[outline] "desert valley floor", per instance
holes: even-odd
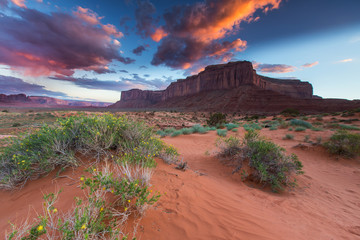
[[[180,154],[179,159],[189,164],[186,171],[177,170],[174,165],[169,165],[156,158],[158,164],[151,181],[151,189],[162,193],[159,201],[149,208],[140,221],[137,231],[137,239],[289,239],[360,239],[360,158],[350,159],[332,156],[321,146],[304,142],[305,135],[314,142],[320,135],[325,142],[333,133],[329,128],[322,131],[312,131],[292,132],[294,139],[288,140],[283,139],[284,135],[289,133],[288,129],[280,129],[272,131],[264,127],[259,133],[286,149],[286,154],[295,153],[304,166],[304,174],[296,177],[298,185],[295,189],[281,193],[274,193],[267,189],[249,182],[243,182],[239,173],[232,174],[233,168],[222,163],[216,156],[217,150],[215,143],[218,137],[215,130],[204,134],[193,134],[162,138],[165,142],[174,146]],[[3,233],[9,229],[9,222],[16,223],[35,216],[37,212],[41,211],[43,194],[63,189],[57,207],[61,213],[73,207],[73,198],[82,194],[82,190],[78,186],[85,167],[91,164],[91,159],[81,156],[85,166],[64,171],[57,176],[56,171],[36,180],[27,182],[22,189],[10,191],[0,190],[0,228]],[[242,137],[246,131],[240,126],[238,132],[229,132],[227,136],[232,135]],[[0,133],[2,138],[14,133],[7,128]],[[171,116],[178,116],[180,113],[167,113],[171,123]],[[330,121],[331,116],[325,116],[323,122]],[[194,117],[190,114],[185,114],[189,121]],[[360,121],[352,124],[359,126]],[[142,115],[134,112],[135,116]],[[148,121],[155,121],[153,117]],[[260,121],[272,118],[268,117]]]

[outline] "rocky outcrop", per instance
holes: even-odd
[[[207,66],[205,70],[196,75],[181,79],[170,84],[165,90],[159,91],[153,91],[134,89],[121,92],[121,100],[109,107],[115,108],[123,108],[127,109],[136,108],[154,108],[192,110],[234,112],[277,112],[289,107],[300,109],[310,112],[329,111],[340,111],[360,107],[360,101],[351,101],[339,99],[324,99],[313,95],[313,89],[310,83],[298,80],[282,79],[276,79],[258,75],[249,61],[241,61],[224,64]]]
[[[4,103],[21,102],[30,102],[29,98],[24,94],[18,94],[10,95],[0,94],[0,102]]]

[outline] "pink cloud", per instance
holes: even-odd
[[[268,73],[281,73],[294,72],[296,69],[296,67],[290,65],[282,64],[265,64],[254,62],[253,63],[253,67],[258,71]]]
[[[316,61],[312,63],[307,63],[303,65],[302,66],[302,67],[309,68],[313,67],[319,64],[319,63],[320,62]]]
[[[7,65],[16,71],[21,71],[27,75],[37,76],[59,74],[69,76],[73,74],[76,69],[92,71],[99,73],[113,72],[107,66],[111,61],[116,60],[126,64],[133,62],[134,60],[122,57],[119,52],[120,43],[116,39],[112,39],[113,32],[109,32],[95,25],[89,24],[82,19],[65,13],[57,13],[45,14],[33,9],[13,10],[19,16],[9,16],[5,15],[0,18],[0,64]]]

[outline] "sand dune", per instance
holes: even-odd
[[[174,138],[167,137],[163,140],[179,149],[183,161],[187,161],[190,168],[184,172],[175,169],[173,165],[167,165],[158,159],[158,166],[152,179],[152,189],[162,192],[162,197],[154,206],[147,211],[140,224],[138,231],[139,239],[298,239],[360,239],[360,160],[336,159],[330,156],[320,147],[294,147],[302,138],[301,133],[295,136],[295,141],[286,141],[281,139],[284,134],[281,129],[275,132],[264,129],[260,134],[270,136],[277,143],[286,148],[287,152],[297,154],[304,165],[305,174],[298,177],[298,187],[293,191],[280,194],[273,193],[265,189],[257,189],[250,183],[242,182],[239,174],[232,175],[232,168],[224,165],[214,156],[216,133],[212,132],[203,135],[197,134],[181,136]],[[34,216],[36,211],[40,211],[42,202],[42,193],[53,192],[57,189],[64,188],[57,206],[60,211],[65,211],[72,207],[73,197],[83,194],[77,186],[79,177],[83,172],[83,168],[68,170],[60,175],[68,177],[53,179],[55,172],[46,177],[27,183],[23,189],[11,192],[0,191],[0,229],[9,229],[8,221],[15,222],[24,219],[24,216]],[[235,134],[242,136],[243,130]]]

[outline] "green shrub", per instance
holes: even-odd
[[[302,174],[302,164],[294,154],[287,156],[284,154],[285,150],[274,143],[259,136],[258,132],[251,130],[246,133],[242,142],[238,138],[232,137],[225,139],[221,139],[217,141],[217,145],[220,149],[218,156],[223,159],[228,161],[235,166],[234,173],[242,170],[245,159],[249,161],[249,167],[253,170],[244,175],[260,183],[263,183],[270,186],[273,191],[276,192],[283,190],[287,186],[295,186],[296,184],[295,180],[292,180],[291,174]]]
[[[321,128],[312,127],[311,130],[314,131],[322,131],[325,129]]]
[[[171,137],[175,137],[183,134],[183,131],[181,130],[178,130],[174,131],[171,135]]]
[[[210,116],[208,120],[207,121],[207,125],[212,126],[216,126],[217,124],[221,124],[226,122],[226,115],[221,113],[213,113],[215,114],[210,114]]]
[[[78,152],[95,157],[98,161],[104,157],[109,157],[115,154],[119,155],[128,154],[134,158],[138,158],[145,163],[149,165],[155,165],[154,157],[159,155],[164,150],[164,146],[160,140],[156,138],[153,129],[148,127],[145,123],[129,120],[124,116],[116,117],[110,114],[106,114],[99,116],[71,116],[67,118],[60,118],[52,125],[44,125],[37,131],[21,136],[14,140],[12,144],[3,149],[3,153],[0,156],[0,188],[6,188],[10,189],[28,180],[49,172],[58,166],[62,167],[77,166],[78,162],[74,154]]]
[[[217,134],[218,136],[225,137],[227,134],[227,130],[225,129],[217,129]]]
[[[202,126],[198,124],[196,125],[195,125],[192,127],[193,133],[197,133],[204,134],[208,132],[209,130],[209,129]]]
[[[10,112],[9,111],[5,109],[6,110],[2,110],[2,112],[6,113]]]
[[[234,132],[238,132],[238,130],[239,129],[235,128],[230,131]]]
[[[305,131],[307,129],[304,127],[298,126],[300,127],[296,127],[295,130],[297,132],[301,131]]]
[[[272,126],[269,128],[271,131],[276,130],[279,128],[277,126]]]
[[[341,124],[339,124],[340,129],[347,130],[360,130],[360,128],[356,126]]]
[[[240,126],[238,124],[230,123],[226,124],[225,125],[228,131],[229,129],[229,131],[235,128],[238,128]]]
[[[282,138],[285,140],[290,140],[294,139],[294,135],[290,134],[286,134],[285,137]]]
[[[312,124],[308,122],[301,120],[297,119],[294,119],[290,120],[290,125],[295,126],[299,126],[307,128],[311,128],[312,126]]]
[[[182,130],[182,134],[187,135],[191,134],[195,131],[191,128],[183,128]]]
[[[324,144],[324,145],[328,150],[329,152],[333,154],[342,155],[346,157],[354,157],[360,155],[360,134],[346,132],[348,131],[341,130],[332,135],[329,141]]]
[[[253,130],[261,130],[262,128],[259,124],[255,123],[250,123],[248,124],[244,124],[243,127],[246,131]]]

